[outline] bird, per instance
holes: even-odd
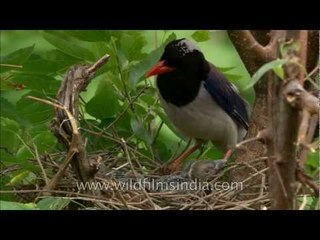
[[[203,161],[190,160],[182,170],[181,175],[183,177],[188,178],[194,180],[196,179],[201,180],[209,181],[216,177],[220,170],[224,168],[226,164],[226,160],[224,159],[221,159],[217,160],[201,160]]]
[[[224,159],[226,160],[232,155],[232,151],[235,147],[245,136],[249,126],[250,107],[247,101],[240,96],[236,86],[231,83],[218,69],[215,65],[207,61],[202,51],[198,48],[194,42],[185,38],[181,38],[170,42],[165,46],[164,51],[160,59],[146,74],[146,78],[156,75],[156,87],[160,102],[169,119],[173,124],[183,135],[196,140],[194,145],[174,160],[170,167],[173,172],[181,170],[181,164],[188,156],[201,147],[203,143],[209,140],[219,149],[224,152]]]

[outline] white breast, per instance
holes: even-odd
[[[162,105],[169,118],[177,128],[180,131],[187,136],[198,139],[211,140],[215,146],[224,151],[233,147],[243,136],[238,136],[238,127],[227,113],[219,106],[215,102],[202,84],[199,91],[198,95],[194,101],[182,107],[178,107],[165,101],[159,94]]]

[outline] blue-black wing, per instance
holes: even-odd
[[[211,64],[211,69],[207,77],[204,82],[204,85],[206,89],[210,94],[217,104],[228,113],[230,117],[234,119],[237,122],[238,126],[241,126],[247,130],[248,129],[249,117],[248,107],[247,104],[237,92],[234,86],[227,80],[225,76],[221,73]]]

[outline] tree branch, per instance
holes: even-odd
[[[318,98],[306,91],[300,83],[296,81],[292,80],[287,85],[283,92],[283,94],[286,100],[291,106],[291,107],[295,108],[299,110],[304,110],[308,111],[311,115],[317,114],[319,113],[320,103]]]
[[[256,98],[246,139],[254,138],[262,129],[270,129],[271,135],[271,139],[267,142],[268,152],[268,156],[276,156],[273,158],[269,157],[270,175],[270,186],[274,209],[292,209],[294,205],[295,194],[294,187],[296,179],[295,173],[296,167],[296,157],[298,130],[305,132],[309,122],[307,117],[301,127],[300,125],[300,116],[302,111],[311,116],[319,113],[319,99],[305,90],[299,81],[302,77],[304,73],[299,64],[293,63],[293,59],[300,61],[306,67],[308,72],[315,68],[318,60],[319,44],[319,40],[318,31],[309,31],[306,37],[307,31],[303,31],[289,30],[290,31],[274,30],[268,32],[264,30],[254,31],[244,31],[228,31],[229,37],[251,76],[263,65],[268,62],[275,59],[279,56],[279,44],[285,40],[289,40],[288,45],[289,47],[288,56],[292,61],[284,67],[285,73],[285,81],[280,81],[275,74],[271,71],[264,75],[254,87]],[[262,157],[265,153],[264,147],[259,141],[246,141],[246,151],[237,152],[236,158],[236,162]],[[236,181],[240,181],[251,173],[238,171],[231,174],[232,179]],[[302,40],[301,49],[297,52],[291,43],[295,43],[300,40]],[[310,137],[310,131],[307,136]]]
[[[248,30],[230,30],[229,32],[228,30],[229,37],[237,51],[240,57],[247,69],[250,74],[251,75],[252,75],[258,70],[261,65],[264,54],[265,56],[264,47],[257,42],[250,31]]]
[[[282,37],[283,39],[286,31],[274,31],[268,32],[264,30],[246,31],[235,31],[228,31],[229,37],[237,51],[245,66],[251,76],[257,72],[264,64],[278,57],[278,44]],[[275,77],[274,73],[270,71],[262,77],[254,87],[256,97],[252,112],[248,131],[246,139],[248,139],[256,137],[258,133],[268,128],[269,122],[268,117],[269,113],[268,108],[268,104],[272,99],[270,85],[272,81]],[[238,150],[235,159],[236,162],[240,162],[247,161],[247,159],[255,159],[266,155],[266,148],[262,142],[257,141],[253,141],[248,144],[247,143],[244,149]],[[249,171],[244,171],[239,170],[231,172],[230,176],[232,181],[241,181],[246,178],[252,173]],[[262,169],[266,167],[265,163],[261,161],[261,165],[257,167]],[[255,189],[246,188],[250,194],[255,193]],[[254,185],[260,183],[254,182],[258,180],[256,179],[247,184]]]
[[[312,71],[317,65],[319,58],[319,30],[309,30],[308,33],[307,56],[306,68],[308,73]]]
[[[251,33],[256,40],[260,45],[265,46],[269,44],[270,40],[270,30],[250,30]]]
[[[259,31],[239,30],[228,30],[229,37],[237,51],[240,57],[244,63],[250,75],[253,75],[263,64],[275,59],[276,58],[277,48],[278,43],[285,35],[285,31],[279,30],[274,30],[270,32],[270,37],[268,37],[268,32],[260,30]],[[270,40],[267,45],[263,46],[254,38],[256,37],[265,44],[267,39],[271,39]]]
[[[57,138],[59,142],[65,146],[67,150],[67,157],[65,161],[61,166],[57,174],[52,178],[50,182],[45,188],[45,190],[54,190],[62,177],[70,161],[72,167],[76,174],[78,179],[83,182],[90,182],[94,181],[94,176],[98,169],[100,163],[94,159],[88,159],[85,142],[83,139],[79,130],[79,98],[80,92],[86,89],[96,71],[108,61],[109,55],[107,54],[92,65],[79,65],[71,67],[66,73],[57,95],[57,103],[53,103],[47,100],[35,99],[54,106],[55,108],[55,117],[51,124],[51,130]]]
[[[307,59],[308,50],[307,52],[308,36],[308,31],[306,30],[301,30],[300,33],[300,49],[301,47],[300,56],[300,61],[302,66],[305,67],[306,67]],[[303,84],[304,80],[304,71],[300,71],[299,81]]]

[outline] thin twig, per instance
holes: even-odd
[[[318,71],[319,67],[319,65],[318,65],[303,79],[306,80],[308,79],[312,81],[310,82],[313,82],[314,84],[314,82],[311,78],[313,75],[314,74]]]
[[[307,195],[303,195],[303,200],[299,208],[299,210],[304,210],[307,203]]]
[[[288,194],[286,189],[281,175],[278,167],[276,163],[278,161],[273,161],[273,168],[275,172],[281,187],[283,193],[286,199],[288,199]]]
[[[309,186],[313,191],[313,193],[315,197],[319,197],[319,192],[320,188],[319,184],[315,183],[304,171],[303,169],[299,168],[297,168],[296,171],[296,173],[298,181],[305,185]]]
[[[33,145],[35,150],[35,156],[38,163],[42,172],[46,185],[48,185],[49,181],[46,173],[42,163],[40,159],[40,157],[36,146],[33,141]]]
[[[90,74],[94,73],[105,64],[107,63],[110,57],[110,55],[108,54],[106,54],[102,57],[91,66],[87,69],[86,73],[89,75],[92,75]]]
[[[314,133],[316,129],[318,122],[318,115],[315,114],[315,115],[311,117],[310,122],[310,123],[306,138],[305,139],[305,143],[309,144],[312,141]],[[311,149],[303,148],[301,153],[300,158],[299,164],[302,169],[304,169],[304,166],[307,160],[308,151]]]
[[[238,143],[237,143],[235,148],[237,149],[244,145],[252,142],[261,140],[261,137],[257,136],[257,137],[250,138],[242,141]]]
[[[69,149],[72,151],[69,151],[65,161],[62,164],[59,168],[59,170],[51,180],[44,188],[44,190],[50,190],[55,189],[58,183],[63,176],[69,164],[73,158],[74,154],[75,156],[76,151]]]
[[[7,64],[0,64],[0,66],[4,67],[8,67],[19,68],[23,68],[23,66],[21,65]]]
[[[75,119],[69,110],[64,106],[57,103],[54,103],[50,101],[43,99],[32,96],[26,96],[26,98],[38,101],[57,108],[61,109],[65,111],[71,124],[73,131],[75,134],[79,133],[77,123]]]
[[[120,120],[123,115],[127,112],[130,107],[132,107],[133,103],[143,94],[148,87],[146,85],[137,95],[137,96],[130,101],[129,101],[127,105],[121,113],[105,128],[108,129],[116,123],[116,122]]]
[[[138,177],[138,176],[132,163],[130,155],[127,147],[126,142],[123,138],[121,138],[121,142],[122,142],[125,154],[130,166],[131,170],[136,178]]]
[[[114,40],[112,37],[112,46],[115,53],[117,65],[117,69],[120,76],[120,79],[122,83],[125,95],[126,98],[132,111],[134,112],[134,109],[132,105],[130,104],[131,100],[129,93],[127,89],[127,86],[125,82],[121,68],[120,62],[116,45]]]
[[[138,176],[132,163],[130,155],[125,141],[123,138],[121,138],[126,156],[131,168],[131,170],[137,180]],[[159,209],[160,207],[152,201],[152,200],[148,194],[145,190],[143,186],[142,189],[142,190],[144,194],[152,205],[153,205],[154,209]]]

